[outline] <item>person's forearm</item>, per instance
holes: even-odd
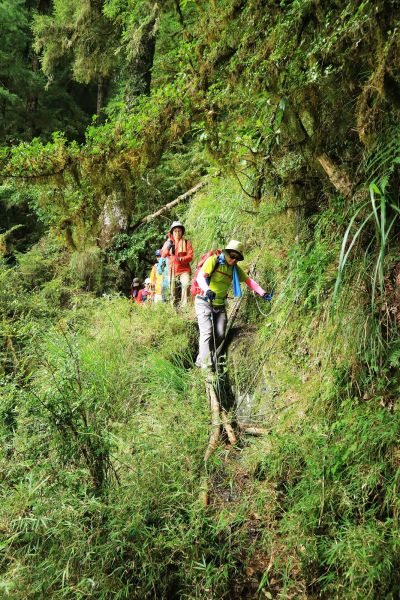
[[[249,277],[245,280],[245,284],[251,289],[261,296],[262,296],[266,293],[265,292],[254,280]]]
[[[205,293],[206,293],[208,289],[210,289],[208,284],[206,280],[206,275],[204,272],[200,271],[199,272],[197,278],[197,282],[201,290]]]

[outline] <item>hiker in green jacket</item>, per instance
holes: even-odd
[[[240,283],[245,283],[249,288],[257,293],[266,301],[271,301],[273,295],[264,291],[237,263],[244,260],[243,251],[243,246],[238,240],[231,240],[220,254],[213,253],[203,264],[197,276],[197,283],[201,291],[195,297],[195,308],[198,321],[200,335],[199,340],[199,351],[195,365],[203,368],[211,366],[211,354],[216,351],[224,339],[227,322],[227,316],[225,304],[229,288],[232,283],[235,297],[241,296]],[[214,353],[214,361],[217,358]]]

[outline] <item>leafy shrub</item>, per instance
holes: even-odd
[[[190,384],[181,363],[189,348],[185,324],[168,306],[151,308],[132,305],[125,299],[103,299],[70,314],[72,319],[36,336],[33,343],[37,364],[31,383],[16,400],[15,430],[2,433],[14,447],[13,462],[7,465],[7,482],[3,489],[2,522],[7,523],[2,554],[1,589],[17,598],[34,598],[40,591],[56,597],[75,597],[76,593],[104,598],[147,598],[189,593],[194,584],[202,591],[205,585],[215,586],[216,594],[228,574],[214,563],[225,549],[214,546],[217,555],[212,556],[209,544],[214,535],[198,499],[202,449],[207,438],[207,419],[202,380],[193,377]],[[203,560],[202,556],[212,559],[206,572],[195,566]],[[88,324],[88,310],[92,313]]]

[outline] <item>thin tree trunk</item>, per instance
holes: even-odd
[[[131,104],[132,98],[142,95],[150,95],[152,75],[152,70],[154,61],[156,42],[157,24],[159,9],[157,3],[155,3],[148,21],[140,26],[140,40],[137,46],[138,49],[128,65],[128,81],[125,94],[127,105]]]
[[[104,103],[104,78],[101,76],[99,76],[97,86],[97,106],[96,110],[98,116],[100,113],[103,107]]]

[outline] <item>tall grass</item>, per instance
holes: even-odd
[[[336,299],[342,281],[345,268],[353,249],[368,225],[372,223],[374,227],[376,245],[375,260],[372,271],[371,286],[371,298],[372,308],[374,308],[378,291],[383,291],[384,271],[384,262],[387,249],[389,244],[391,232],[400,215],[400,209],[388,196],[384,187],[379,188],[374,181],[369,186],[369,200],[361,205],[354,213],[350,221],[343,237],[339,259],[338,272],[334,292],[334,299]],[[370,244],[368,244],[368,251],[370,248]],[[363,216],[366,210],[366,216]]]
[[[29,388],[20,397],[14,434],[12,463],[2,456],[4,477],[1,498],[2,543],[0,588],[5,598],[35,598],[42,594],[56,598],[151,598],[190,597],[194,588],[199,597],[206,597],[205,586],[211,586],[220,597],[228,575],[223,556],[224,544],[218,548],[212,525],[199,502],[202,457],[207,439],[208,417],[202,380],[194,374],[190,377],[182,366],[182,356],[192,351],[187,326],[167,305],[155,310],[134,306],[124,299],[101,299],[88,311],[79,312],[35,340],[37,371],[32,374]]]

